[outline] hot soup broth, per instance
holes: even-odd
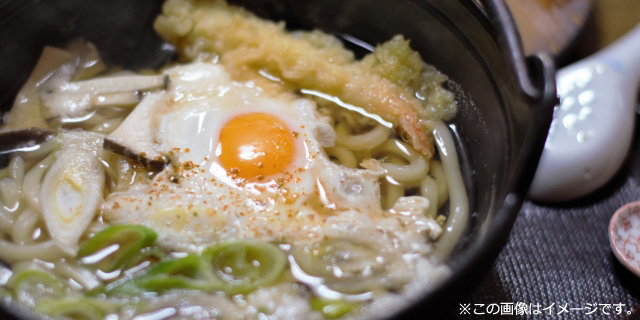
[[[263,20],[244,10],[218,1],[168,0],[154,25],[158,33],[178,50],[181,59],[159,70],[124,71],[102,63],[94,45],[75,39],[64,49],[48,47],[2,123],[1,136],[8,165],[0,171],[0,258],[7,263],[2,270],[2,295],[52,317],[87,319],[127,319],[146,314],[153,317],[275,319],[369,318],[386,314],[408,304],[411,296],[442,281],[450,272],[444,262],[466,227],[468,204],[451,135],[443,121],[451,120],[457,111],[453,95],[442,87],[447,77],[425,63],[400,34],[381,44],[360,60],[342,46],[340,39],[319,31],[287,31],[283,23]]]

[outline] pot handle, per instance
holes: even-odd
[[[542,52],[538,52],[531,56],[525,57],[519,33],[512,15],[504,1],[505,0],[486,0],[482,3],[488,8],[485,12],[491,24],[497,31],[496,37],[498,46],[502,50],[504,54],[512,56],[510,60],[515,71],[519,84],[526,96],[544,107],[554,107],[559,101],[556,94],[555,71],[555,65],[553,60],[548,53]]]

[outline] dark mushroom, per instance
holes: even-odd
[[[0,132],[0,155],[6,155],[14,152],[27,151],[34,151],[39,149],[42,144],[51,140],[56,136],[56,132],[48,129],[32,127],[34,128],[25,128]]]
[[[145,96],[141,102],[127,117],[120,126],[105,138],[103,146],[104,148],[132,159],[155,171],[162,170],[168,162],[167,158],[163,154],[160,146],[155,140],[154,127],[152,123],[153,114],[157,106],[162,102],[163,94],[159,93],[150,93]]]

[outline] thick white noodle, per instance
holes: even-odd
[[[21,245],[11,242],[3,240],[0,240],[0,259],[4,261],[10,261],[12,262],[33,259],[37,259],[45,261],[53,261],[62,258],[64,255],[63,251],[58,248],[52,240],[50,240],[33,244]]]
[[[341,123],[336,128],[336,144],[346,147],[346,148],[354,151],[369,150],[378,146],[387,140],[391,133],[390,129],[380,124],[376,125],[373,129],[365,133],[357,135],[351,135],[346,125]]]
[[[35,150],[23,153],[20,155],[28,162],[33,162],[27,160],[37,160],[41,159],[50,154],[53,149],[57,144],[57,139],[51,139],[40,144],[39,143],[39,148]],[[28,166],[25,167],[25,172],[31,168]]]
[[[33,235],[39,221],[39,217],[37,213],[36,213],[30,209],[25,209],[16,220],[11,231],[12,239],[19,244],[30,244],[34,243]]]
[[[22,188],[24,196],[31,208],[37,211],[37,212],[41,212],[40,202],[39,198],[40,190],[40,185],[43,177],[47,170],[55,160],[54,154],[51,154],[41,161],[28,171],[25,176]]]
[[[20,185],[13,179],[7,177],[0,180],[0,198],[2,203],[8,210],[12,212],[16,212],[20,204]]]
[[[115,118],[113,119],[109,119],[102,122],[91,127],[88,131],[94,132],[98,133],[109,134],[115,130],[124,120],[124,118]]]
[[[451,134],[447,126],[442,122],[433,121],[428,123],[432,131],[440,155],[441,161],[448,184],[450,209],[445,227],[445,231],[436,244],[435,251],[436,255],[441,259],[446,258],[452,251],[464,232],[467,225],[469,214],[469,208],[468,199],[462,177],[455,144]]]
[[[408,145],[396,139],[388,139],[373,151],[373,155],[378,155],[391,154],[396,155],[406,160],[409,164],[397,164],[382,162],[378,161],[380,166],[384,169],[386,175],[390,176],[395,181],[403,183],[413,182],[422,180],[429,173],[429,167],[428,163],[420,154],[415,151]]]
[[[8,234],[10,233],[14,223],[14,218],[13,213],[6,209],[7,208],[3,205],[1,206],[0,207],[0,230],[4,233]]]
[[[358,161],[353,151],[341,146],[337,146],[330,148],[326,148],[325,150],[328,155],[333,157],[337,159],[338,163],[344,166],[351,168],[356,168],[358,165]]]
[[[26,261],[21,261],[13,263],[11,267],[12,267],[12,271],[14,275],[26,270],[34,270],[32,269],[41,270],[48,270],[51,268],[47,268],[46,263],[42,261],[36,260],[24,260]]]
[[[344,109],[340,110],[345,112],[340,112],[340,116],[346,123],[349,127],[355,127],[357,126],[357,122],[355,117],[353,113],[351,112],[345,111]]]
[[[119,180],[118,170],[117,165],[117,160],[113,160],[115,156],[109,152],[105,152],[105,154],[101,160],[104,169],[106,181],[105,187],[107,187],[110,193],[117,191],[117,187]]]
[[[54,270],[56,273],[66,278],[73,279],[77,283],[81,285],[85,290],[90,290],[97,287],[101,284],[96,275],[93,274],[90,270],[68,262],[59,261],[55,263]]]
[[[25,164],[23,159],[20,155],[17,155],[13,156],[9,164],[10,172],[10,177],[19,184],[21,184],[23,180],[25,172]]]
[[[95,234],[103,230],[109,226],[109,224],[103,221],[101,217],[98,217],[100,218],[94,220],[86,229],[83,235],[83,236],[90,237]]]
[[[384,182],[385,193],[381,195],[382,200],[383,208],[388,209],[392,208],[397,200],[404,195],[405,191],[405,186],[401,184],[392,183],[388,181]]]
[[[445,174],[444,170],[440,162],[436,160],[430,160],[430,174],[434,179],[438,186],[437,208],[440,209],[445,202],[448,198],[448,189],[447,178]]]
[[[6,233],[10,233],[17,215],[23,207],[20,204],[20,187],[11,177],[6,177],[1,179],[0,180],[0,228]]]
[[[429,206],[426,213],[427,217],[436,218],[437,214],[440,190],[438,184],[434,178],[428,175],[421,181],[420,188],[420,194],[429,200]]]

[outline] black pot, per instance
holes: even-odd
[[[395,316],[404,318],[421,314],[439,318],[455,307],[461,294],[471,289],[492,263],[505,243],[532,178],[544,144],[556,100],[553,64],[545,55],[524,57],[514,23],[504,3],[499,0],[485,0],[481,6],[472,0],[276,0],[242,0],[234,1],[265,17],[287,21],[289,28],[320,28],[339,35],[347,35],[370,44],[380,43],[399,33],[411,39],[411,46],[418,51],[426,62],[434,65],[451,78],[450,88],[456,93],[460,107],[458,116],[450,126],[459,142],[463,171],[469,189],[472,213],[469,228],[449,261],[454,274],[438,287],[417,297],[412,307]],[[174,54],[152,30],[152,21],[159,12],[162,1],[5,0],[0,3],[0,102],[4,110],[10,107],[17,92],[28,76],[44,45],[62,46],[70,39],[80,36],[96,44],[108,65],[122,65],[127,68],[158,67],[174,58]],[[15,305],[4,305],[4,311],[18,318],[33,318],[32,314]]]

